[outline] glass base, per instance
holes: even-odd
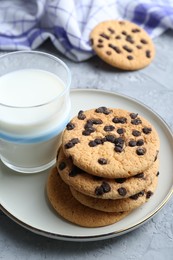
[[[47,164],[37,167],[28,168],[30,167],[28,167],[26,168],[14,165],[13,165],[5,160],[2,156],[1,158],[2,162],[9,168],[17,172],[29,174],[32,174],[40,172],[45,170],[49,168],[55,164],[56,160],[56,159],[53,160]]]

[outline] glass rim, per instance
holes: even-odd
[[[0,106],[6,107],[7,108],[24,109],[40,107],[50,104],[60,97],[64,95],[70,88],[71,82],[71,74],[70,70],[66,64],[59,58],[53,55],[46,52],[31,50],[26,50],[22,51],[23,50],[19,51],[15,51],[4,54],[0,56],[0,62],[3,58],[7,58],[5,57],[21,54],[29,54],[45,56],[46,57],[60,63],[65,69],[67,73],[67,84],[66,84],[64,89],[61,93],[57,95],[52,99],[46,102],[35,105],[23,106],[18,106],[5,104],[0,102]],[[5,73],[4,75],[6,75]]]

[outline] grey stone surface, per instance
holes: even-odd
[[[51,239],[37,235],[23,228],[11,220],[0,211],[0,259],[30,260],[37,259],[66,259],[73,260],[97,259],[102,260],[106,259],[131,260],[137,260],[141,259],[152,260],[173,260],[173,196],[161,211],[141,227],[131,232],[116,238],[93,242],[65,242]],[[137,99],[147,105],[159,114],[165,120],[173,131],[173,32],[169,31],[154,41],[157,49],[156,57],[151,65],[142,70],[133,72],[123,72],[111,67],[96,57],[79,64],[71,61],[62,56],[54,49],[50,43],[46,43],[39,49],[58,56],[67,63],[72,72],[72,83],[71,88],[97,88],[125,94]]]

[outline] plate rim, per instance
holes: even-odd
[[[57,234],[39,229],[32,226],[19,219],[14,216],[7,210],[1,205],[0,206],[0,210],[11,219],[16,223],[23,227],[24,228],[36,234],[41,235],[45,237],[62,240],[63,241],[83,242],[94,241],[102,240],[111,238],[116,237],[120,234],[121,235],[125,234],[141,226],[148,221],[162,209],[170,199],[173,194],[173,185],[172,187],[167,195],[163,201],[159,205],[156,209],[157,210],[152,210],[146,217],[141,219],[135,225],[131,226],[127,226],[126,228],[118,230],[119,231],[114,231],[104,234],[99,235],[83,236],[77,236],[65,235]]]
[[[5,207],[0,204],[0,210],[11,219],[16,223],[23,227],[24,228],[36,234],[55,239],[57,239],[65,241],[82,242],[89,241],[96,241],[110,238],[127,233],[139,227],[145,223],[151,218],[159,212],[166,204],[169,201],[173,194],[173,183],[167,194],[157,207],[150,212],[144,217],[143,217],[137,222],[133,225],[129,225],[122,229],[103,234],[87,236],[83,236],[79,235],[79,236],[66,235],[58,234],[46,231],[32,226],[19,219],[9,212]],[[160,120],[160,122],[164,125],[170,136],[173,140],[173,133],[170,127],[164,119],[155,111],[147,105],[140,101],[136,99],[125,94],[118,93],[116,92],[99,89],[79,88],[72,88],[71,90],[70,88],[70,93],[81,92],[99,92],[107,94],[111,94],[131,101],[136,103],[144,108],[153,115]]]

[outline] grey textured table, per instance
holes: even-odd
[[[116,259],[121,260],[125,259],[134,260],[144,259],[161,260],[173,260],[173,196],[163,209],[156,215],[141,227],[131,232],[116,238],[93,242],[65,242],[51,239],[37,235],[25,229],[12,221],[0,211],[0,259],[14,259],[18,260],[33,259],[73,259],[77,260],[82,259]],[[115,69],[106,64],[96,57],[79,64],[71,61],[62,56],[54,49],[50,43],[46,43],[39,49],[58,56],[67,63],[72,72],[72,83],[71,88],[97,88],[121,93],[133,97],[147,105],[159,114],[165,120],[173,131],[173,32],[170,31],[155,40],[156,49],[157,51],[156,58],[150,66],[142,70],[134,72],[122,72]]]

